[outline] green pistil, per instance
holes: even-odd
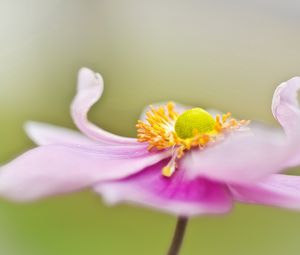
[[[179,116],[175,124],[175,131],[178,136],[183,139],[192,138],[195,134],[195,132],[202,134],[207,133],[213,131],[216,123],[215,119],[207,112],[204,110],[200,108],[194,108],[184,112],[184,113]]]

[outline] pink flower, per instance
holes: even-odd
[[[300,78],[297,77],[283,83],[276,89],[273,99],[272,108],[273,114],[283,129],[275,129],[260,124],[232,119],[229,114],[217,115],[212,111],[176,105],[169,103],[165,106],[160,106],[146,109],[137,125],[138,129],[138,139],[121,137],[104,131],[88,121],[87,114],[91,106],[101,97],[103,90],[103,82],[101,76],[83,67],[79,73],[77,94],[71,106],[72,118],[82,133],[46,124],[32,122],[25,124],[28,135],[40,146],[23,154],[0,169],[0,194],[4,197],[17,201],[29,201],[53,195],[75,191],[90,187],[103,196],[106,202],[112,204],[123,201],[141,204],[182,216],[228,212],[235,201],[247,203],[254,203],[300,210],[300,177],[278,174],[283,170],[300,164],[300,112],[297,100],[297,92],[300,87]]]

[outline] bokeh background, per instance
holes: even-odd
[[[261,120],[275,125],[270,108],[273,91],[280,82],[295,75],[300,75],[300,2],[293,0],[280,1],[268,0],[235,1],[159,0],[92,1],[80,0],[65,1],[61,0],[44,1],[36,0],[0,0],[0,163],[4,164],[26,150],[34,146],[23,131],[23,123],[28,120],[43,121],[75,129],[69,114],[69,106],[74,94],[77,71],[81,66],[87,66],[101,73],[105,80],[105,93],[102,99],[92,110],[91,119],[103,128],[120,135],[135,136],[135,123],[141,109],[148,103],[170,99],[188,104],[230,111],[237,117]],[[164,254],[169,244],[176,218],[165,214],[138,207],[123,205],[110,208],[105,206],[99,197],[89,191],[52,198],[30,204],[22,205],[0,200],[0,255],[82,255],[117,254],[143,255]],[[183,255],[209,254],[276,255],[295,255],[300,253],[300,213],[257,206],[237,205],[231,214],[217,217],[201,217],[193,219],[190,223],[182,251]]]

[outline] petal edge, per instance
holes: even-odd
[[[103,79],[101,75],[92,71],[87,68],[81,68],[78,74],[78,78],[77,93],[71,105],[71,114],[74,121],[77,127],[86,135],[94,140],[109,144],[137,144],[137,139],[133,138],[128,138],[115,135],[104,130],[98,127],[92,123],[88,121],[87,114],[90,108],[98,101],[101,96],[103,92]]]

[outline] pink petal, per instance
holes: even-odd
[[[252,185],[231,185],[230,188],[235,199],[241,202],[246,203],[250,203],[267,205],[300,210],[300,176],[292,176],[276,174],[277,175],[272,175],[265,179]]]
[[[300,77],[295,77],[285,82],[278,86],[274,94],[273,98],[272,107],[272,111],[274,116],[279,122],[282,126],[287,134],[293,139],[296,137],[300,137],[299,135],[300,125],[300,113],[298,101],[298,91],[300,88]]]
[[[103,89],[103,80],[100,74],[92,72],[92,71],[86,68],[81,68],[78,75],[78,80],[77,93],[72,103],[71,107],[71,111],[73,119],[78,128],[86,135],[91,138],[98,141],[110,144],[136,144],[136,138],[127,138],[115,135],[108,132],[98,127],[92,123],[87,120],[87,114],[92,105],[96,103],[102,95]]]
[[[152,108],[150,108],[151,106],[155,108],[156,109],[162,106],[166,107],[165,106],[168,104],[169,101],[164,101],[166,102],[161,102],[152,104],[147,106],[143,109],[141,114],[140,115],[139,120],[146,121],[146,112],[147,112]],[[175,106],[175,111],[180,114],[181,114],[187,110],[190,109],[194,108],[195,107],[191,106],[180,104],[176,102],[174,102]],[[209,109],[204,109],[208,112],[214,117],[218,114],[222,114],[223,113],[215,109],[211,109],[211,108]]]
[[[53,125],[45,123],[33,122],[26,122],[25,129],[27,134],[35,143],[39,145],[58,144],[74,144],[81,145],[79,144],[86,145],[91,144],[95,145],[99,143],[93,140],[92,140],[80,133],[76,131],[66,128],[60,127]]]
[[[191,176],[204,176],[221,181],[240,183],[252,182],[266,177],[271,174],[279,172],[288,167],[295,166],[300,164],[300,111],[297,97],[297,93],[300,88],[300,78],[296,77],[281,84],[275,91],[272,104],[272,110],[275,117],[283,127],[285,133],[284,137],[281,133],[261,126],[252,128],[250,135],[241,135],[235,132],[231,136],[221,143],[201,151],[195,151],[186,156],[183,161],[188,169]]]
[[[140,115],[139,120],[145,121],[146,119],[146,112],[147,112],[151,110],[151,106],[155,108],[156,109],[163,106],[164,107],[166,107],[169,101],[166,101],[162,102],[154,103],[145,107],[142,111]],[[183,105],[176,102],[174,102],[175,106],[175,109],[174,109],[177,113],[181,114],[187,110],[193,108],[192,106]]]
[[[300,77],[294,77],[286,82],[282,83],[276,90],[273,97],[272,107],[272,111],[274,116],[279,122],[282,126],[288,138],[291,145],[295,147],[295,152],[289,161],[286,165],[290,167],[300,165],[300,146],[299,148],[300,140],[300,112],[298,100],[298,92],[300,88]]]
[[[170,156],[165,153],[150,153],[145,149],[140,149],[130,146],[98,146],[48,145],[36,148],[25,153],[6,165],[0,167],[0,195],[18,201],[25,201],[37,199],[46,196],[62,193],[70,192],[87,187],[100,181],[122,178],[137,172],[146,167],[156,163],[164,158]]]
[[[283,134],[277,131],[266,128],[260,127],[252,127],[250,132],[245,131],[241,132],[237,131],[231,134],[222,141],[211,145],[201,150],[197,149],[189,152],[181,159],[182,163],[187,170],[189,177],[202,176],[224,182],[242,183],[255,181],[264,178],[269,175],[280,171],[285,167],[286,163],[294,152],[294,148],[286,140]]]
[[[143,170],[143,171],[120,181],[101,183],[95,187],[96,192],[101,193],[108,204],[114,204],[122,201],[135,203],[147,206],[174,214],[186,216],[191,216],[199,214],[224,213],[230,210],[231,206],[231,197],[226,186],[203,178],[199,178],[192,180],[185,178],[185,171],[179,168],[171,178],[162,177],[161,171],[168,161],[164,160]]]

